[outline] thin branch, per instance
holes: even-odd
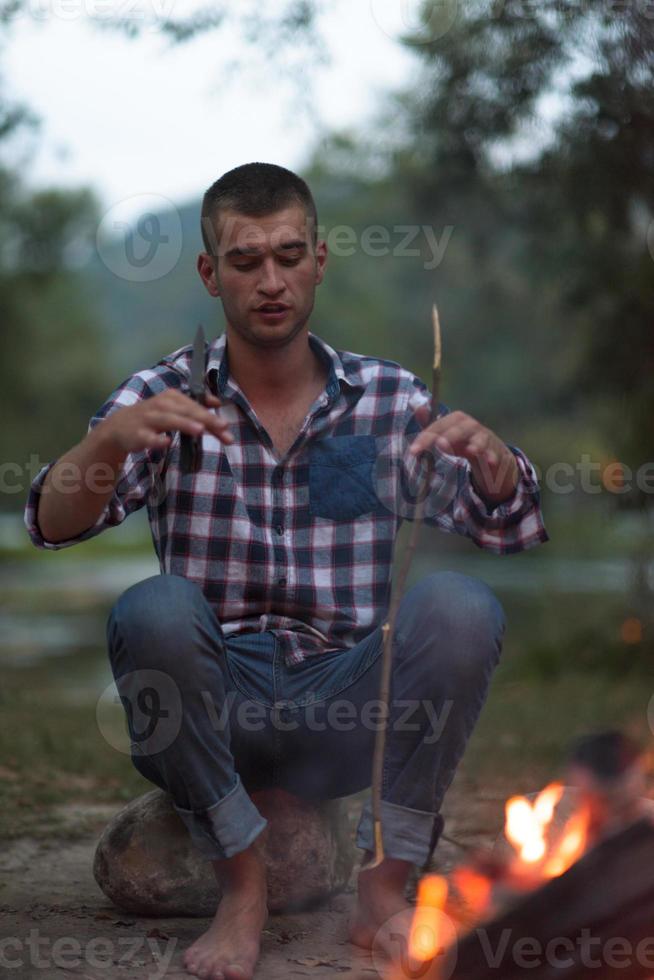
[[[383,640],[382,663],[379,700],[382,706],[382,724],[377,728],[373,761],[372,790],[372,811],[375,852],[373,860],[366,867],[375,868],[384,858],[381,816],[383,766],[389,713],[391,671],[392,667],[392,642],[398,610],[404,592],[409,571],[416,549],[419,531],[423,519],[425,502],[427,498],[434,466],[433,454],[429,454],[423,474],[409,542],[404,552],[403,561],[392,595],[387,621],[382,628]],[[435,303],[432,312],[432,319],[434,342],[434,354],[432,372],[432,398],[429,425],[437,419],[440,397],[441,363],[442,350],[439,316]]]

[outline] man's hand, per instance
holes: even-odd
[[[197,437],[206,431],[213,433],[225,444],[234,442],[227,423],[212,411],[222,403],[216,396],[206,394],[206,407],[177,390],[168,390],[132,405],[120,408],[90,430],[81,442],[57,461],[45,477],[37,512],[38,523],[45,540],[54,543],[74,538],[93,526],[113,494],[128,453],[167,446],[172,438],[166,433],[178,431]],[[68,473],[65,483],[59,479],[59,473]],[[74,480],[71,486],[71,469]]]
[[[471,416],[459,411],[455,411],[430,424],[419,434],[411,445],[409,451],[415,455],[435,447],[442,452],[467,459],[470,463],[474,487],[487,502],[497,504],[509,499],[513,494],[518,483],[519,471],[515,456],[499,437]],[[426,424],[430,419],[429,406],[422,406],[414,413],[421,423]]]
[[[206,431],[212,433],[222,442],[228,444],[234,441],[227,423],[211,410],[221,405],[221,400],[211,394],[206,393],[206,407],[200,404],[187,395],[177,390],[167,390],[153,397],[115,411],[101,425],[105,439],[121,453],[137,452],[145,449],[162,448],[168,445],[172,439],[165,433],[179,431],[195,437]]]

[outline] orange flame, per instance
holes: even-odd
[[[453,871],[452,876],[453,882],[466,907],[475,918],[480,916],[486,912],[490,904],[492,887],[488,877],[465,866],[461,866]]]
[[[411,958],[419,962],[425,962],[435,957],[442,943],[441,929],[442,913],[446,903],[448,891],[448,884],[444,877],[436,875],[427,875],[420,880],[418,888],[417,903],[412,922],[409,940],[409,954]]]
[[[543,871],[546,877],[556,877],[563,874],[571,865],[581,857],[585,850],[588,836],[588,812],[584,809],[580,809],[569,818],[566,824],[560,840],[545,864]]]
[[[546,853],[546,834],[552,819],[555,808],[563,794],[563,786],[558,783],[552,783],[541,792],[532,805],[526,797],[521,796],[513,797],[506,802],[506,814],[505,835],[517,851],[521,860],[527,864],[534,864],[542,860]]]

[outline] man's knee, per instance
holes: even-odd
[[[200,587],[189,579],[175,575],[155,575],[133,585],[123,592],[111,609],[107,623],[107,636],[110,652],[116,648],[119,635],[131,650],[151,650],[159,664],[168,649],[173,653],[178,649],[180,638],[188,633],[188,625],[191,621],[194,608],[205,601]]]
[[[445,677],[448,673],[453,683],[467,681],[480,673],[485,674],[496,665],[500,655],[505,623],[504,612],[500,603],[490,588],[480,580],[455,572],[437,572],[426,576],[408,592],[402,610],[403,616],[398,616],[397,636],[402,644],[421,651],[432,676]]]
[[[437,627],[441,630],[461,632],[468,634],[502,634],[505,624],[505,617],[501,604],[489,586],[480,580],[460,573],[443,571],[428,574],[408,592],[402,605],[407,627],[413,626],[421,630]]]

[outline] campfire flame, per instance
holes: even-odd
[[[512,859],[505,857],[489,860],[488,856],[479,861],[462,864],[451,873],[451,890],[447,878],[430,873],[420,880],[409,936],[408,953],[411,962],[418,965],[427,964],[449,948],[460,932],[466,932],[490,915],[498,914],[496,902],[506,901],[506,895],[512,891],[516,894],[539,887],[548,880],[561,875],[584,854],[589,842],[590,812],[587,806],[580,802],[559,831],[562,821],[555,821],[556,812],[564,794],[564,786],[558,782],[547,785],[532,801],[524,796],[513,796],[505,805],[505,836],[513,850]]]
[[[607,815],[625,814],[625,805],[620,810],[612,796],[613,811],[607,810],[606,789],[603,782],[595,789],[590,774],[585,782],[580,782],[578,772],[569,790],[560,782],[550,783],[534,798],[513,795],[505,805],[505,837],[510,846],[492,850],[468,848],[470,859],[453,870],[448,880],[430,873],[420,881],[409,939],[408,952],[413,963],[426,964],[451,947],[459,935],[468,933],[482,921],[496,916],[521,894],[543,886],[548,880],[562,875],[596,843],[610,822]],[[434,966],[424,967],[435,980]],[[575,803],[570,816],[564,819],[571,803]],[[629,793],[622,786],[623,797],[630,800]],[[629,772],[636,770],[632,759]]]
[[[492,887],[488,877],[468,866],[462,865],[452,872],[452,881],[465,906],[466,913],[475,920],[481,918],[490,907]]]
[[[537,866],[544,879],[560,876],[584,853],[588,839],[589,813],[581,806],[567,821],[559,838],[550,844],[551,829],[554,813],[563,793],[563,786],[559,783],[552,783],[539,794],[533,804],[525,797],[513,797],[506,803],[506,816],[505,835],[516,851],[519,861],[526,865]]]
[[[540,792],[533,804],[524,796],[516,796],[507,801],[505,835],[517,851],[521,861],[527,864],[535,864],[544,858],[547,848],[546,835],[554,814],[555,809],[563,793],[563,786],[559,783],[552,783]]]
[[[585,808],[581,808],[568,819],[561,838],[546,862],[543,870],[545,877],[556,877],[561,875],[576,861],[580,858],[585,851],[588,837],[589,814]]]
[[[444,877],[437,875],[427,875],[419,882],[416,908],[413,916],[409,940],[409,956],[416,962],[426,962],[434,958],[443,944],[442,927],[442,914],[446,904],[448,893],[448,884]]]

